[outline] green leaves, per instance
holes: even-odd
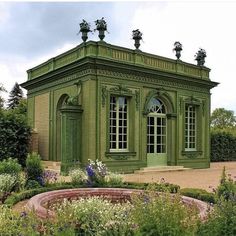
[[[217,108],[212,112],[211,119],[211,126],[215,128],[219,128],[222,129],[231,127],[235,127],[236,123],[236,118],[234,116],[234,112],[230,110],[227,110],[223,108]]]
[[[0,112],[0,161],[4,159],[6,159],[10,157],[13,157],[17,159],[21,165],[25,165],[25,160],[27,155],[28,149],[28,145],[30,137],[30,133],[31,129],[30,128],[27,124],[25,115],[16,113],[13,109],[12,111],[8,111]]]
[[[218,131],[216,131],[211,133],[211,161],[227,161],[236,160],[236,137],[232,134],[224,132]]]

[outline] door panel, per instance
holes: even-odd
[[[163,114],[150,114],[147,118],[147,166],[160,166],[167,165],[166,143],[166,116]]]

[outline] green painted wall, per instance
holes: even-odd
[[[146,151],[147,141],[147,104],[152,97],[156,97],[163,101],[167,109],[167,165],[182,165],[187,167],[200,168],[209,167],[209,125],[210,103],[210,89],[217,85],[209,79],[209,68],[201,67],[180,61],[157,56],[104,43],[90,41],[28,71],[28,81],[21,85],[28,90],[28,123],[33,124],[35,119],[34,114],[34,99],[41,94],[50,93],[49,105],[50,109],[49,116],[49,160],[60,160],[62,156],[57,154],[60,150],[59,140],[70,139],[70,137],[64,137],[62,131],[62,121],[60,117],[60,107],[65,104],[68,97],[72,97],[78,94],[77,105],[80,105],[83,111],[81,115],[81,139],[78,143],[81,154],[80,161],[82,165],[86,164],[88,159],[101,159],[112,169],[125,172],[131,172],[147,165],[147,155]],[[129,151],[124,153],[120,152],[113,153],[109,151],[109,103],[111,95],[128,97]],[[194,104],[197,108],[197,150],[190,152],[184,151],[184,124],[185,104]]]

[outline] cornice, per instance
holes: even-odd
[[[62,86],[66,83],[81,78],[90,76],[92,78],[96,78],[101,79],[102,77],[108,79],[112,78],[116,78],[122,81],[128,81],[139,82],[145,84],[155,84],[159,86],[168,87],[178,89],[178,88],[183,89],[201,92],[202,93],[209,93],[209,89],[216,83],[210,81],[200,80],[194,81],[191,79],[186,78],[182,76],[177,76],[175,77],[166,73],[149,73],[142,71],[138,72],[136,69],[135,71],[117,67],[118,68],[108,67],[104,68],[104,65],[100,67],[98,63],[97,68],[94,68],[93,63],[88,61],[86,65],[83,70],[77,70],[82,68],[80,67],[73,67],[73,71],[71,67],[71,69],[65,70],[58,74],[54,74],[53,76],[43,76],[37,79],[31,80],[27,82],[20,85],[28,90],[28,94],[30,94],[52,87],[60,85]]]

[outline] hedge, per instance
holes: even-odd
[[[220,161],[236,161],[236,136],[230,133],[217,131],[218,132],[211,132],[211,161],[215,162]]]
[[[207,192],[206,190],[194,188],[184,188],[180,190],[180,194],[186,196],[190,197],[203,201],[210,203],[216,203],[216,198],[214,193]]]
[[[86,188],[86,186],[84,185],[77,185],[69,183],[55,183],[57,184],[53,184],[49,185],[51,186],[38,188],[27,190],[20,192],[13,193],[9,196],[7,198],[4,202],[7,206],[12,206],[19,202],[32,197],[36,195],[41,193],[50,191],[63,189],[78,188]],[[150,184],[144,183],[125,183],[127,182],[123,183],[124,184],[114,186],[107,184],[108,185],[98,186],[96,187],[104,187],[121,188],[140,189],[144,189],[144,190],[149,188]],[[162,184],[155,183],[151,185],[153,186],[155,190],[159,191],[163,191],[167,190],[171,192],[171,193],[175,193],[179,191],[180,187],[178,185],[166,183],[164,185]]]

